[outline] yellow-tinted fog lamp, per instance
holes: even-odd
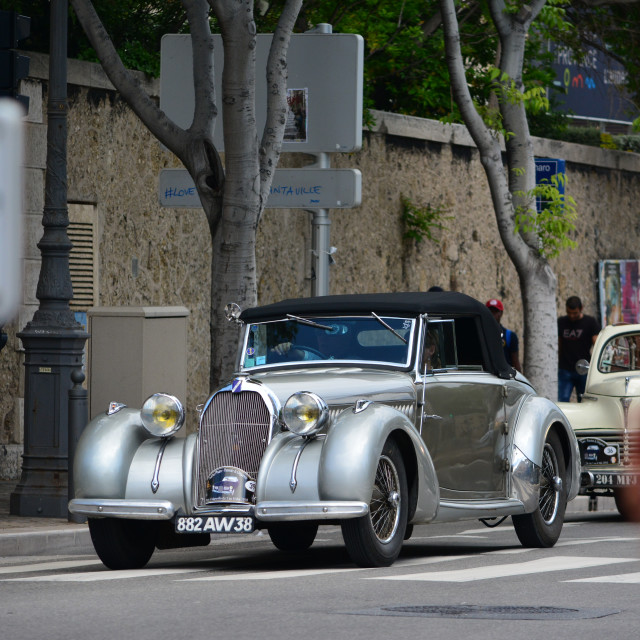
[[[171,395],[163,393],[156,393],[148,398],[144,403],[141,410],[141,418],[143,425],[151,435],[158,437],[167,437],[172,435],[178,431],[184,423],[185,419],[185,412],[181,403],[177,398]]]

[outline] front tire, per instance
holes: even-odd
[[[269,525],[268,530],[270,538],[273,543],[279,550],[289,552],[297,552],[306,550],[314,543],[318,528],[318,523],[300,522],[293,522],[291,523],[279,523]]]
[[[98,556],[106,567],[113,570],[136,569],[144,567],[154,553],[158,531],[158,523],[153,521],[144,521],[115,518],[88,518],[88,525],[94,548]]]
[[[373,490],[369,506],[369,514],[360,518],[346,520],[341,524],[343,537],[347,550],[353,562],[362,567],[379,567],[392,565],[400,553],[407,525],[408,505],[408,488],[404,463],[399,449],[395,442],[391,439],[386,442],[378,461]]]
[[[567,489],[565,483],[565,464],[564,455],[559,437],[553,430],[548,435],[543,450],[539,501],[536,510],[532,513],[512,516],[515,531],[522,545],[526,547],[542,548],[551,547],[557,542],[562,530],[567,499]]]

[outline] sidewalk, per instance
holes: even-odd
[[[70,523],[66,519],[27,517],[9,515],[10,494],[15,490],[18,480],[0,481],[0,556],[52,555],[74,551],[94,553],[87,525]],[[567,514],[588,513],[588,498],[578,497],[568,505]],[[610,512],[617,513],[613,498],[600,498],[598,502],[598,512]]]
[[[87,525],[70,523],[66,519],[29,517],[14,516],[9,514],[10,495],[18,484],[18,480],[1,480],[0,485],[0,557],[9,556],[56,554],[72,550],[86,549],[86,553],[94,553]]]

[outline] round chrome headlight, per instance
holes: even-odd
[[[318,396],[311,392],[298,392],[289,397],[283,408],[283,420],[288,429],[298,435],[307,436],[312,435],[319,431],[326,423],[329,415],[328,407],[324,401]]]
[[[167,437],[172,435],[178,431],[184,423],[185,419],[185,412],[181,403],[177,398],[171,395],[163,393],[156,393],[148,398],[144,403],[140,412],[143,425],[151,435],[158,437]]]

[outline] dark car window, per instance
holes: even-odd
[[[479,328],[475,318],[469,317],[455,318],[455,331],[458,361],[459,368],[463,369],[480,370],[484,370],[485,366],[481,339],[480,341]]]
[[[291,363],[333,361],[376,362],[395,365],[409,366],[415,319],[382,316],[378,318],[372,316],[352,317],[323,317],[294,319],[252,324],[248,328],[242,362],[243,369]]]

